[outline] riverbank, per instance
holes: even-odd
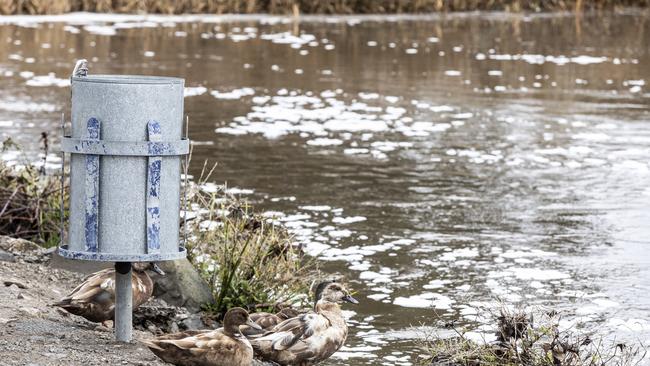
[[[0,354],[1,364],[9,366],[28,365],[99,365],[114,364],[143,365],[165,365],[145,347],[135,342],[125,344],[114,341],[113,331],[48,305],[57,301],[77,285],[83,278],[82,274],[54,268],[49,265],[49,255],[37,260],[8,254],[0,249],[3,255],[0,259]],[[134,339],[152,338],[151,333],[135,329]],[[28,252],[19,251],[24,255],[31,256]],[[4,237],[0,237],[1,245]]]
[[[550,1],[538,0],[531,1],[511,0],[480,1],[476,0],[422,0],[418,1],[398,0],[330,0],[326,1],[306,0],[186,0],[175,1],[151,0],[83,1],[79,0],[28,0],[20,2],[6,1],[0,2],[0,14],[5,15],[27,14],[34,15],[59,14],[70,12],[97,12],[169,14],[213,14],[236,13],[252,14],[257,13],[280,14],[387,14],[474,11],[536,12],[555,11],[574,11],[612,9],[619,7],[646,7],[650,5],[650,0],[554,0]]]
[[[187,203],[188,211],[184,214],[187,221],[180,230],[185,232],[189,264],[164,269],[184,272],[178,279],[198,281],[206,283],[190,298],[198,303],[195,307],[205,309],[211,318],[219,320],[230,307],[244,307],[258,311],[274,311],[278,307],[294,306],[303,307],[310,302],[309,295],[309,284],[318,279],[319,274],[313,262],[305,257],[293,237],[281,223],[254,210],[245,200],[241,200],[228,192],[227,187],[208,182],[213,168],[195,181],[187,181]],[[61,207],[61,194],[69,195],[68,182],[62,187],[60,176],[52,175],[25,159],[25,165],[18,167],[0,162],[0,235],[28,240],[51,251],[60,241],[60,226],[67,224],[68,206]],[[9,139],[0,143],[0,152],[12,150],[20,155],[20,148]],[[192,287],[191,283],[176,285],[170,282],[167,287],[180,286],[186,289]],[[179,287],[172,292],[184,292]],[[275,289],[269,294],[268,288]]]

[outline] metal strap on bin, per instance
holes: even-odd
[[[98,217],[99,183],[99,175],[100,163],[98,155],[88,154],[85,160],[86,165],[85,190],[85,243],[86,251],[91,252],[97,252],[98,236]],[[92,116],[87,122],[87,139],[90,141],[98,141],[100,138],[100,121]]]
[[[162,161],[161,156],[157,155],[148,157],[147,184],[147,215],[146,219],[147,231],[147,254],[160,253],[160,184]],[[148,122],[148,133],[149,141],[158,142],[162,140],[161,128],[159,122],[153,120]],[[151,149],[148,154],[155,155],[156,149]]]
[[[109,155],[116,156],[174,156],[189,154],[189,140],[185,139],[170,142],[156,141],[109,141],[86,139],[79,139],[68,137],[64,137],[61,143],[62,151],[75,154]]]
[[[147,196],[146,200],[147,212],[146,222],[147,254],[160,254],[160,183],[163,156],[172,156],[185,155],[189,153],[189,140],[185,138],[177,141],[162,141],[162,135],[160,123],[154,120],[149,121],[147,125],[148,141],[104,141],[100,139],[101,122],[96,118],[92,117],[87,121],[87,136],[81,139],[66,137],[62,139],[62,151],[73,154],[86,154],[85,199],[85,248],[87,252],[98,253],[99,182],[100,164],[100,155],[123,156],[141,156],[148,157],[147,172]]]

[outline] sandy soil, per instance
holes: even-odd
[[[135,342],[128,344],[115,342],[112,331],[48,305],[60,299],[79,283],[83,275],[58,269],[51,268],[45,264],[0,262],[0,365],[40,366],[105,365],[165,365],[157,357],[146,348]],[[150,333],[134,330],[134,339],[153,337]]]

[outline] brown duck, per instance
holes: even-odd
[[[225,315],[222,328],[210,331],[197,331],[181,332],[162,336],[155,339],[142,341],[153,353],[166,362],[179,366],[250,366],[253,359],[253,350],[248,340],[240,332],[239,327],[244,324],[256,329],[260,327],[251,320],[247,312],[241,308],[231,308]]]
[[[303,366],[316,364],[328,358],[342,346],[346,339],[348,331],[347,325],[340,308],[339,303],[344,302],[359,304],[340,283],[328,281],[320,283],[316,291],[317,299],[314,311],[284,321],[262,335],[248,337],[257,356],[265,360],[275,362],[281,365],[298,365]]]
[[[81,316],[92,322],[99,322],[103,323],[114,319],[115,297],[115,270],[111,268],[92,273],[68,295],[53,305],[60,307],[72,314]],[[134,263],[132,275],[133,307],[134,311],[139,306],[147,301],[151,297],[154,285],[146,271],[151,270],[164,275],[164,273],[158,266],[153,263]]]
[[[278,324],[286,320],[300,315],[299,311],[289,307],[281,309],[278,313],[259,312],[250,314],[250,317],[253,322],[259,325],[262,329],[255,329],[247,325],[240,326],[241,333],[246,336],[260,335],[276,326]]]

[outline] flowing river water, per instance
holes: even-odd
[[[324,272],[342,274],[353,287],[361,304],[347,307],[352,329],[345,346],[328,364],[414,365],[418,360],[417,340],[439,318],[479,327],[472,307],[497,301],[550,307],[567,313],[563,325],[597,330],[601,335],[648,343],[650,339],[650,166],[650,14],[631,10],[618,13],[537,15],[478,13],[441,16],[311,17],[300,19],[265,17],[70,15],[59,17],[0,17],[0,137],[11,137],[36,155],[40,132],[49,131],[57,148],[59,116],[69,108],[68,76],[76,58],[88,58],[91,73],[175,75],[186,79],[185,105],[194,146],[192,173],[197,176],[205,159],[220,163],[213,178],[289,227],[308,253],[320,259]],[[45,163],[55,167],[60,160],[52,153]],[[16,155],[3,153],[3,160],[16,161]]]

